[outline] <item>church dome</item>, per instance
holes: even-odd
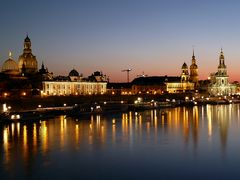
[[[19,72],[18,65],[10,56],[9,59],[6,60],[3,64],[2,68],[2,72],[9,74],[17,74]]]
[[[188,69],[188,67],[186,63],[184,62],[182,66],[182,69]]]
[[[37,57],[32,54],[31,43],[31,41],[29,37],[27,36],[24,41],[24,45],[23,54],[19,56],[18,63],[19,70],[23,73],[32,74],[37,72],[38,70],[38,63],[36,58]]]
[[[72,69],[69,74],[69,76],[79,76],[79,73],[74,69]]]

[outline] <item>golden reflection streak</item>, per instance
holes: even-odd
[[[116,139],[116,127],[115,123],[116,119],[114,117],[112,120],[112,143],[114,143],[115,145]]]
[[[37,150],[37,128],[35,123],[34,122],[33,131],[33,147],[35,153]]]
[[[93,119],[91,116],[91,123],[89,125],[89,133],[88,140],[89,144],[92,144],[93,142]]]
[[[63,148],[64,146],[64,141],[65,137],[64,130],[65,126],[64,128],[64,116],[60,116],[60,148]]]
[[[27,148],[28,150],[27,141],[27,127],[25,124],[23,127],[23,151],[24,159],[27,159]]]
[[[129,131],[131,139],[132,139],[132,129],[133,131],[132,126],[132,112],[130,110],[129,115]]]
[[[154,123],[155,133],[157,133],[157,127],[158,129],[157,124],[158,126],[157,117],[157,113],[155,109],[154,112]]]
[[[77,123],[75,126],[75,136],[76,144],[75,142],[76,146],[79,142],[79,125]]]
[[[147,122],[146,124],[147,134],[149,138],[150,132],[150,122]]]
[[[12,137],[14,137],[15,125],[13,122],[11,125],[12,135]]]
[[[211,139],[212,135],[212,115],[211,106],[207,105],[207,112],[208,126],[208,135]]]
[[[17,126],[17,135],[19,138],[20,134],[20,123],[18,121]]]
[[[48,129],[46,125],[46,121],[43,121],[42,124],[41,128],[42,138],[42,146],[43,154],[47,152],[46,151],[48,150]]]
[[[3,140],[4,154],[3,156],[5,157],[5,163],[8,164],[10,160],[9,147],[8,137],[9,133],[9,129],[8,128],[4,128],[3,133]]]
[[[105,143],[105,133],[106,127],[105,129],[104,125],[101,125],[101,130],[100,134],[101,142],[104,143]]]

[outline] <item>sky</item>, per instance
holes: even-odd
[[[73,68],[86,77],[98,70],[109,76],[111,82],[123,82],[127,80],[127,74],[120,70],[131,68],[130,80],[143,73],[149,76],[173,75],[178,77],[181,72],[181,66],[185,61],[190,67],[193,46],[199,69],[199,79],[206,79],[210,73],[217,71],[220,49],[223,48],[226,63],[231,81],[235,80],[240,81],[240,49],[240,24],[239,20],[240,14],[240,1],[235,0],[150,0],[32,0],[2,0],[0,4],[0,68],[7,57],[10,49],[16,62],[23,49],[23,42],[27,32],[31,40],[33,53],[37,58],[40,68],[42,61],[54,75],[67,75]]]

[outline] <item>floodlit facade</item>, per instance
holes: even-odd
[[[83,82],[61,81],[44,81],[42,82],[43,88],[42,95],[48,96],[52,96],[71,95],[86,95],[101,94],[105,94],[106,92],[107,83],[105,82]]]
[[[74,68],[71,72],[70,70],[69,76],[65,77],[58,77],[50,81],[43,81],[42,84],[42,96],[50,96],[79,95],[90,95],[105,94],[107,91],[107,82],[101,72],[95,72],[93,75],[87,78],[83,78]],[[95,75],[98,77],[94,79]],[[103,76],[100,79],[99,76]],[[91,77],[91,81],[89,78]]]
[[[211,82],[208,88],[208,93],[209,91],[210,95],[216,96],[221,95],[228,95],[235,94],[236,92],[236,85],[232,84],[229,83],[229,77],[227,73],[227,68],[225,64],[225,60],[224,55],[222,49],[221,50],[219,59],[219,63],[218,70],[216,73],[212,73],[211,76]]]
[[[190,82],[189,80],[189,76],[188,67],[186,63],[184,62],[182,66],[181,79],[182,80],[178,81],[166,82],[166,91],[169,93],[177,93],[182,92],[193,91],[195,88],[195,84],[194,82]]]
[[[167,82],[166,85],[166,91],[169,93],[175,93],[184,92],[193,91],[194,89],[194,83],[188,82]]]

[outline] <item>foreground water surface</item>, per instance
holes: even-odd
[[[75,179],[178,179],[227,179],[240,177],[240,104],[234,104],[232,105],[225,105],[185,107],[181,107],[159,110],[152,110],[141,112],[116,113],[105,115],[97,115],[75,118],[71,118],[63,116],[36,123],[14,123],[7,125],[0,125],[0,175],[1,179]]]

